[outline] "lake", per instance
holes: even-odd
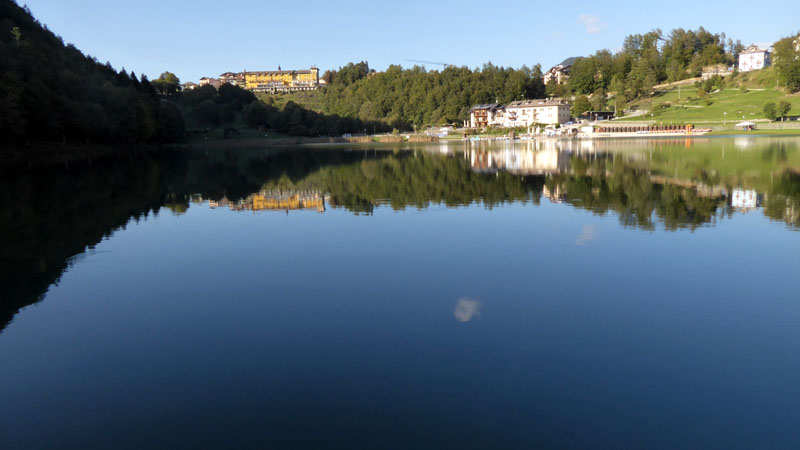
[[[128,154],[111,159],[1,168],[0,247],[0,432],[4,448],[528,449],[533,448],[800,448],[800,154],[800,138],[748,137],[341,146]]]

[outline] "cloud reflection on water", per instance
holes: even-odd
[[[459,299],[454,311],[454,317],[459,321],[464,323],[469,322],[474,318],[480,317],[481,313],[480,309],[481,303],[475,300],[467,298]]]
[[[592,225],[584,226],[581,233],[575,241],[575,245],[579,246],[583,246],[597,238],[598,233],[597,228]]]

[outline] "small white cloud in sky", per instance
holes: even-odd
[[[588,34],[596,34],[600,32],[606,25],[601,19],[595,16],[588,14],[581,14],[578,18],[580,22],[584,25]]]
[[[454,317],[461,322],[470,322],[472,319],[481,315],[480,309],[481,305],[478,301],[467,298],[459,299],[454,311]]]
[[[591,225],[589,226],[584,226],[581,233],[575,241],[575,245],[579,246],[583,246],[597,238],[598,233],[596,227]]]

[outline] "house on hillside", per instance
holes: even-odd
[[[770,53],[768,50],[762,49],[755,45],[751,45],[739,54],[739,72],[745,72],[755,70],[759,70],[764,68],[770,66]]]
[[[548,84],[552,81],[554,81],[558,84],[564,84],[568,80],[570,72],[571,64],[566,65],[562,64],[559,64],[549,69],[543,76],[543,80],[544,84]]]
[[[219,79],[208,77],[201,77],[198,84],[200,86],[210,85],[218,89],[221,85],[222,84]]]
[[[245,78],[244,73],[224,72],[226,73],[221,74],[219,78],[221,84],[229,83],[235,86],[244,87],[245,85]]]
[[[198,84],[195,83],[190,81],[191,82],[188,82],[181,84],[181,89],[184,90],[192,90],[198,87]]]
[[[724,64],[716,64],[703,67],[702,72],[702,79],[705,80],[709,79],[715,76],[725,77],[733,73],[732,67],[729,67]]]

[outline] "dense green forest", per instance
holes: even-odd
[[[116,71],[108,63],[102,64],[95,59],[86,56],[71,44],[67,44],[32,17],[28,9],[8,0],[1,0],[0,5],[0,137],[4,142],[53,141],[80,143],[93,143],[98,142],[122,145],[134,145],[150,142],[171,142],[180,139],[183,133],[182,119],[174,104],[159,101],[157,93],[145,76],[139,77],[124,70]]]
[[[370,121],[382,121],[398,129],[409,129],[429,124],[442,124],[457,123],[469,117],[469,110],[474,104],[496,102],[504,103],[529,98],[541,98],[544,94],[541,66],[537,65],[531,69],[524,66],[520,69],[497,67],[490,63],[474,70],[464,67],[448,67],[440,71],[428,71],[418,65],[408,70],[394,64],[381,73],[371,71],[366,61],[355,64],[351,63],[335,71],[328,71],[322,77],[329,83],[323,92],[323,112]]]

